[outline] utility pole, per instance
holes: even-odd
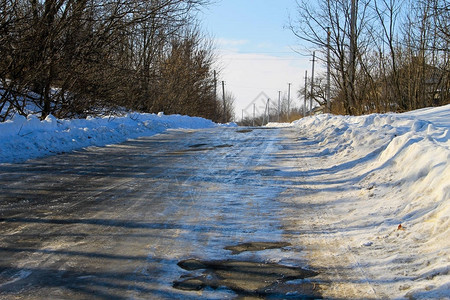
[[[306,117],[306,113],[307,97],[307,70],[305,70],[305,85],[304,98],[303,115],[305,117]]]
[[[331,34],[330,27],[327,27],[327,92],[326,96],[327,108],[327,112],[330,113],[331,113],[331,98],[330,100],[331,95],[330,91],[331,87],[331,82],[330,78],[331,68],[330,48],[330,38]]]
[[[357,6],[357,0],[351,0],[351,4],[350,35],[350,55],[349,64],[350,62],[349,71],[349,85],[350,91],[348,100],[351,114],[356,114],[355,92],[354,88],[355,78],[355,74],[356,42],[357,44],[356,37],[356,25],[357,9],[356,4]]]
[[[219,121],[217,119],[217,83],[216,70],[214,70],[214,120],[215,122]]]
[[[253,120],[252,125],[254,128],[255,124],[255,112],[256,106],[254,102],[253,107]]]
[[[226,123],[226,108],[225,91],[225,83],[226,82],[222,81],[222,85],[223,99],[223,123]]]
[[[263,115],[262,123],[261,126],[264,126],[266,116],[267,104],[266,102],[265,109]]]
[[[270,104],[270,99],[267,99],[267,106],[266,104],[267,108],[267,123],[271,122],[270,121],[270,106],[269,108]]]
[[[315,51],[313,51],[312,67],[311,84],[310,102],[310,117],[312,114],[312,109],[314,94],[313,96],[314,89],[313,91],[314,85],[314,74],[315,56]]]
[[[244,109],[242,109],[242,113],[241,122],[245,121],[244,120]]]
[[[278,122],[280,122],[281,106],[281,91],[278,91],[279,96],[278,99]]]
[[[290,122],[290,91],[291,83],[288,83],[288,101],[287,106],[288,104],[287,111],[287,118],[288,118],[287,122]]]

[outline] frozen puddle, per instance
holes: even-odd
[[[177,289],[189,291],[198,291],[207,288],[217,289],[225,287],[235,292],[238,296],[253,297],[292,299],[316,299],[321,298],[320,294],[315,285],[306,278],[317,276],[317,272],[299,267],[289,266],[276,263],[233,259],[204,261],[197,259],[188,259],[178,262],[179,267],[192,273],[181,276],[179,280],[173,282],[173,287]],[[253,242],[224,247],[236,254],[246,251],[260,251],[287,247],[291,244],[282,242]]]
[[[238,254],[242,252],[249,251],[260,251],[268,249],[278,249],[290,246],[292,245],[290,243],[282,242],[248,242],[250,243],[237,244],[239,245],[225,247],[224,249],[232,251],[232,254]]]
[[[187,149],[180,150],[171,152],[168,154],[173,155],[180,155],[191,152],[197,152],[206,151],[224,148],[229,148],[234,146],[230,144],[211,145],[203,143],[200,143],[198,144],[189,145]]]

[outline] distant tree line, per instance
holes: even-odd
[[[238,122],[238,125],[243,126],[262,126],[266,125],[270,122],[279,122],[281,123],[286,122],[290,123],[303,117],[303,108],[294,107],[289,109],[289,114],[287,114],[287,111],[282,111],[279,116],[277,111],[273,109],[271,110],[269,115],[265,114],[260,114],[254,117],[250,116],[246,116]]]
[[[331,54],[331,112],[356,115],[365,113],[395,111],[400,112],[426,107],[442,105],[450,103],[450,63],[449,51],[450,31],[450,3],[446,0],[320,0],[313,2],[305,0],[299,0],[296,18],[290,22],[290,28],[299,39],[309,42],[317,51],[325,64],[327,60],[328,47]],[[322,105],[326,110],[327,81],[325,74],[320,74],[315,80],[313,89],[301,89],[302,96],[307,90],[307,95]]]
[[[269,99],[269,104],[267,107],[267,101],[263,108],[260,101],[258,107],[258,112],[255,106],[254,114],[253,116],[251,111],[244,116],[244,112],[242,112],[242,118],[237,124],[241,126],[263,126],[273,122],[285,123],[289,123],[299,119],[303,116],[303,109],[294,106],[294,101],[286,93],[281,96],[281,91],[279,95],[279,100],[273,100]]]
[[[0,122],[15,113],[26,115],[29,107],[41,112],[42,119],[50,114],[60,117],[80,117],[92,114],[108,112],[115,109],[126,109],[144,112],[156,112],[163,111],[167,114],[177,113],[203,117],[215,120],[222,120],[222,99],[215,96],[215,80],[212,68],[215,59],[211,42],[203,36],[196,23],[195,14],[200,7],[207,4],[206,0],[19,0],[0,0],[0,113]]]

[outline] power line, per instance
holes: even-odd
[[[264,58],[259,58],[251,57],[253,58],[234,57],[221,57],[221,59],[228,60],[235,60],[254,61],[279,61],[281,60],[286,61],[299,60],[297,61],[306,60],[303,58],[296,58],[282,57]]]
[[[292,54],[290,55],[295,54],[297,53],[294,51],[242,51],[240,50],[236,51],[224,49],[219,49],[219,52],[226,52],[240,54]]]

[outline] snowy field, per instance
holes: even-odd
[[[326,246],[336,252],[316,256],[314,260],[324,263],[333,263],[333,256],[346,255],[339,267],[345,270],[358,271],[362,277],[359,281],[349,275],[354,288],[355,283],[367,284],[378,293],[366,295],[383,295],[392,298],[432,299],[450,299],[450,105],[442,107],[425,109],[403,114],[376,114],[358,117],[321,115],[305,118],[290,124],[282,124],[296,133],[303,152],[290,154],[308,158],[304,165],[294,166],[287,164],[280,167],[280,176],[289,169],[295,169],[298,178],[312,178],[311,182],[298,182],[297,190],[301,188],[309,192],[301,198],[316,204],[323,204],[324,211],[309,211],[310,229],[322,228],[303,240],[311,249]],[[128,139],[157,134],[169,129],[186,128],[192,129],[207,128],[218,126],[210,121],[198,118],[144,114],[131,114],[124,117],[93,118],[84,120],[58,120],[50,116],[41,122],[35,117],[26,118],[20,117],[0,124],[0,163],[12,163],[92,146],[101,146],[121,142]],[[336,297],[346,288],[344,280],[326,292],[325,296]],[[293,211],[292,222],[296,222],[295,218],[299,211]],[[294,196],[289,201],[296,201]]]

